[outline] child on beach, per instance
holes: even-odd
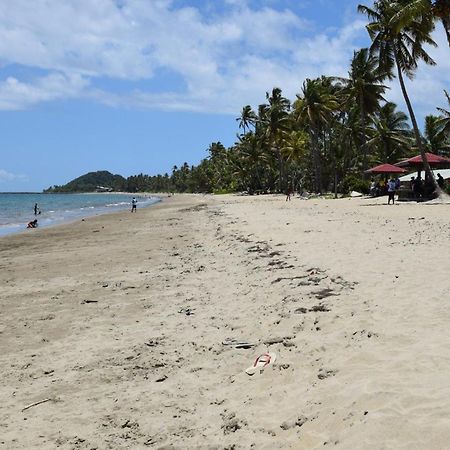
[[[136,198],[134,196],[132,200],[131,204],[132,202],[132,207],[131,212],[133,212],[131,213],[136,212],[137,202]]]
[[[27,224],[27,228],[36,228],[38,226],[38,222],[36,218],[35,220],[31,221]]]

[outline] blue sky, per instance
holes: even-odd
[[[184,163],[195,164],[205,157],[208,145],[215,140],[232,146],[238,130],[235,119],[244,104],[256,106],[264,101],[265,92],[278,85],[288,98],[294,99],[304,79],[322,75],[345,76],[354,50],[370,44],[364,28],[365,18],[356,13],[357,0],[95,0],[16,0],[0,3],[0,191],[39,191],[53,184],[63,184],[88,171],[107,170],[127,176],[141,172],[151,174],[170,172],[173,166]],[[442,32],[438,27],[435,37],[441,46],[432,52],[439,65],[434,68],[424,67],[419,70],[416,80],[409,88],[419,116],[435,112],[435,106],[446,106],[442,90],[449,87],[450,54]],[[400,92],[394,82],[388,97],[404,109]]]

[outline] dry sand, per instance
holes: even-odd
[[[448,449],[450,445],[450,280],[448,263],[450,206],[417,204],[383,205],[384,199],[300,200],[284,201],[284,197],[190,196],[176,196],[146,210],[93,218],[60,227],[33,230],[0,239],[0,372],[0,448],[11,449],[316,449]],[[276,362],[251,378],[244,371],[265,350],[278,354]],[[228,343],[233,339],[256,345],[238,349]]]

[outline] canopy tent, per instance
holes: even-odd
[[[433,172],[433,173],[435,177],[436,177],[438,173],[445,179],[443,180],[450,180],[450,169],[436,169],[431,171]],[[415,176],[415,172],[398,177],[401,182],[408,182],[410,181],[412,176]]]
[[[407,171],[399,167],[389,164],[385,163],[387,164],[382,164],[372,168],[365,171],[365,173],[378,174],[397,174],[404,173]]]
[[[440,156],[432,153],[426,153],[426,157],[428,162],[431,167],[450,168],[450,159],[445,157]],[[396,166],[401,167],[406,167],[418,169],[423,168],[423,162],[421,154],[418,155],[395,164]]]
[[[424,163],[420,154],[413,157],[397,163],[396,166],[408,168],[417,171],[417,177],[414,183],[412,183],[412,193],[415,200],[420,199],[421,201],[435,198],[436,194],[436,182],[433,170],[431,170],[431,175],[432,179],[427,179],[427,175],[422,183],[421,175],[421,171],[424,170]],[[431,153],[426,153],[426,157],[431,169],[438,169],[450,168],[450,159],[446,157],[441,156]],[[402,198],[398,199],[411,199],[409,194]],[[400,197],[401,190],[399,194]]]

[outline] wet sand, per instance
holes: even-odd
[[[87,219],[70,224],[0,238],[0,376],[0,449],[141,449],[313,449],[317,448],[412,449],[446,449],[450,440],[450,386],[450,329],[448,257],[450,248],[450,205],[402,204],[388,207],[383,199],[301,200],[286,202],[281,196],[252,197],[178,195],[150,208]],[[258,356],[267,351],[277,354],[277,361],[251,377],[244,372]]]

